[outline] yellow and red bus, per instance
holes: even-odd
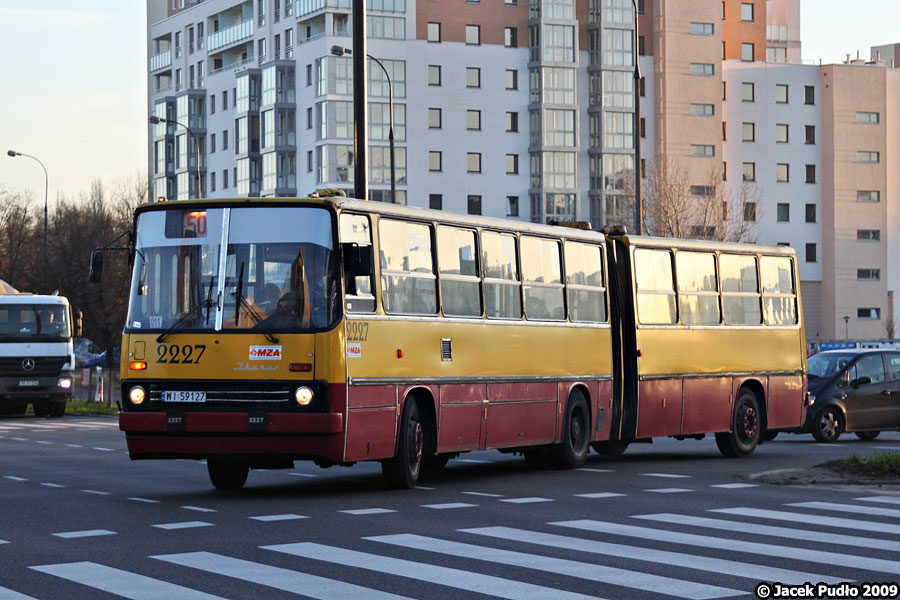
[[[806,403],[805,347],[795,254],[788,248],[657,239],[463,215],[338,197],[185,201],[142,205],[135,212],[133,283],[123,339],[121,428],[132,459],[206,459],[211,482],[218,488],[242,488],[252,468],[291,468],[295,460],[312,460],[324,467],[377,459],[390,487],[414,487],[422,468],[439,469],[459,453],[487,449],[521,453],[532,467],[574,468],[583,463],[590,447],[605,454],[621,453],[629,443],[661,436],[692,437],[713,433],[723,454],[738,457],[752,452],[765,432],[801,426]]]

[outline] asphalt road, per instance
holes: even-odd
[[[874,489],[843,491],[747,483],[748,474],[773,469],[814,465],[845,454],[900,451],[900,433],[888,433],[869,443],[846,434],[837,445],[817,445],[810,436],[780,436],[743,460],[721,458],[712,439],[635,444],[620,459],[608,460],[592,455],[583,468],[573,471],[532,472],[521,458],[489,451],[464,455],[411,491],[385,490],[377,463],[325,470],[303,462],[291,471],[252,471],[246,489],[236,493],[215,492],[209,484],[204,464],[193,461],[129,461],[116,420],[104,417],[49,419],[27,417],[0,420],[0,600],[107,598],[161,599],[316,598],[330,599],[445,598],[751,598],[759,582],[900,582],[900,494]]]

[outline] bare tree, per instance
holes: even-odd
[[[16,288],[22,290],[33,290],[35,285],[35,253],[37,249],[35,236],[36,216],[33,206],[33,198],[29,193],[16,192],[0,187],[0,276]]]

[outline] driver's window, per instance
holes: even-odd
[[[886,378],[883,360],[881,354],[875,354],[860,358],[851,369],[851,381],[864,377],[869,377],[872,383],[879,383],[884,382]]]
[[[894,381],[900,379],[900,355],[891,354],[886,355],[888,359],[890,380]]]

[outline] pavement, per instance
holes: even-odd
[[[375,599],[490,598],[752,598],[760,582],[900,582],[900,494],[877,486],[846,489],[767,484],[751,479],[757,472],[807,467],[852,453],[900,452],[900,433],[887,433],[868,443],[846,435],[836,444],[818,444],[809,436],[781,435],[744,459],[723,459],[711,438],[632,445],[620,459],[605,459],[593,454],[582,468],[571,471],[532,471],[521,457],[493,452],[473,452],[452,460],[442,472],[423,478],[416,490],[385,490],[377,462],[325,469],[301,462],[292,470],[253,471],[241,492],[214,491],[201,461],[130,461],[114,417],[35,418],[30,416],[0,419],[0,600],[108,598],[158,599],[269,598]]]

